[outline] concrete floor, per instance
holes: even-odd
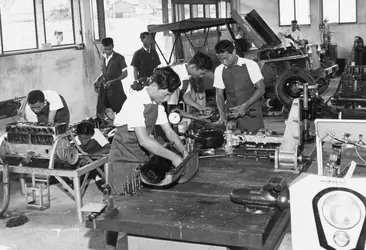
[[[75,249],[91,249],[98,250],[105,249],[104,244],[103,232],[99,230],[90,230],[85,228],[83,223],[78,223],[74,202],[55,186],[51,186],[51,208],[44,211],[39,211],[29,210],[25,208],[25,197],[20,194],[20,185],[16,180],[16,176],[12,176],[11,189],[11,200],[8,212],[9,218],[0,219],[0,250],[37,250],[50,249],[54,250]],[[100,202],[102,198],[101,194],[98,190],[93,182],[91,182],[84,198],[84,204],[88,202]],[[20,215],[23,214],[29,218],[29,222],[19,227],[9,228],[5,227],[6,222],[12,217]],[[266,119],[265,126],[279,132],[284,130],[284,122],[277,119]],[[291,250],[291,235],[287,233],[280,247],[280,250]],[[323,95],[325,100],[333,93],[339,81],[339,78],[332,79],[331,87]],[[152,248],[144,246],[143,250],[151,250]],[[2,194],[2,187],[0,184],[0,194]],[[120,245],[119,249],[125,248]],[[0,197],[0,202],[2,202],[2,197]],[[194,249],[189,247],[184,249]],[[214,249],[210,247],[204,249]],[[175,246],[174,249],[178,250]]]

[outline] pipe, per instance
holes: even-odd
[[[0,208],[0,217],[2,217],[4,213],[8,208],[10,201],[10,192],[9,173],[9,164],[4,164],[3,167],[3,203]]]

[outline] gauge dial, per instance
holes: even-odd
[[[171,123],[176,125],[177,124],[181,121],[181,115],[179,113],[175,112],[171,112],[168,117],[168,118]]]

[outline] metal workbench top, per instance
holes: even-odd
[[[230,201],[230,193],[233,189],[249,186],[261,187],[266,184],[270,177],[283,177],[289,184],[299,175],[291,172],[274,172],[273,162],[266,160],[245,159],[235,156],[227,157],[200,159],[200,167],[198,172],[190,182],[167,189],[153,189],[143,188],[132,196],[116,196],[115,201],[115,206],[119,207],[118,213],[111,214],[97,219],[93,222],[87,222],[87,227],[122,232],[133,236],[148,237],[228,247],[241,247],[253,249],[262,249],[268,243],[266,239],[279,240],[279,236],[274,238],[269,235],[282,233],[289,220],[289,210],[281,213],[277,210],[266,214],[250,214],[244,211],[243,206],[235,204]]]

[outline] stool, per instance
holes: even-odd
[[[45,179],[44,176],[37,176],[36,178],[35,174],[32,174],[32,182],[31,186],[25,185],[26,207],[29,209],[37,210],[42,211],[50,207],[50,196],[49,179],[47,175]]]

